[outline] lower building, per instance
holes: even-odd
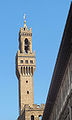
[[[42,118],[44,110],[44,106],[45,108],[44,104],[40,104],[42,105],[40,106],[36,104],[35,103],[32,107],[28,105],[25,105],[23,110],[19,117],[18,116],[18,120],[40,120]]]
[[[65,27],[61,43],[57,58],[53,74],[49,90],[47,98],[45,107],[43,115],[42,120],[72,120],[72,1],[71,4],[68,16]]]

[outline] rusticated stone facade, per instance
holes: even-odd
[[[63,77],[63,79],[58,92],[57,95],[53,108],[50,116],[49,120],[72,120],[72,119],[69,118],[71,118],[71,114],[72,110],[71,111],[72,107],[72,54],[71,54],[69,62],[66,68],[65,73]]]
[[[60,47],[57,58],[53,74],[49,90],[46,103],[43,115],[42,120],[72,120],[72,1],[71,4],[67,20],[63,35]]]
[[[38,116],[42,116],[43,115],[44,105],[45,104],[41,104],[41,108],[39,105],[35,105],[34,102],[33,87],[33,77],[35,69],[35,52],[34,50],[32,54],[32,30],[30,27],[29,30],[28,30],[25,19],[24,20],[24,27],[20,29],[19,36],[19,50],[17,51],[16,58],[16,74],[18,79],[19,87],[19,115],[18,120],[36,120],[40,117]]]

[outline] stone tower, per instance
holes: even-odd
[[[26,112],[26,108],[27,109],[31,111],[32,108],[32,112],[34,110],[33,114],[35,112],[38,110],[39,107],[41,113],[42,112],[43,112],[44,107],[45,106],[41,105],[41,109],[39,106],[35,105],[34,104],[33,88],[33,77],[35,69],[35,51],[32,52],[32,30],[33,29],[29,28],[29,31],[26,24],[25,15],[24,17],[24,24],[23,28],[20,29],[19,34],[19,50],[17,51],[16,58],[16,74],[18,79],[19,87],[19,115],[20,113],[19,120],[24,120],[25,117],[25,120],[28,119],[29,115],[33,113],[30,112],[30,113],[27,112],[28,113],[27,117],[25,114]],[[23,115],[20,119],[20,117],[23,114]],[[43,113],[39,114],[42,115],[42,114]]]
[[[20,29],[19,36],[19,50],[17,51],[16,60],[16,72],[19,82],[19,112],[20,110],[20,113],[23,108],[25,104],[29,104],[31,107],[33,103],[34,104],[33,88],[33,76],[35,69],[35,52],[34,50],[32,54],[32,30],[30,27],[29,31],[26,25],[26,21],[24,19],[24,27]]]

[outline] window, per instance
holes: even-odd
[[[27,94],[29,94],[29,91],[27,91]]]
[[[25,82],[28,83],[28,81]]]
[[[28,60],[24,60],[26,61],[24,62],[28,64]]]
[[[33,63],[33,60],[30,60],[30,63]]]
[[[24,45],[25,53],[29,53],[28,52],[30,49],[30,43],[28,39],[26,38],[24,41],[25,45],[24,43],[25,47]]]
[[[31,120],[34,120],[34,116],[32,114],[31,116]]]
[[[20,60],[20,63],[23,63],[23,60]]]
[[[42,120],[42,116],[40,114],[39,116],[39,120]]]

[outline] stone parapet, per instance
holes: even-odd
[[[36,104],[34,104],[31,106],[27,104],[25,104],[24,108],[21,113],[17,120],[30,120],[33,115],[34,119],[35,120],[39,120],[39,118],[43,116],[43,112],[44,110],[45,104],[41,104],[41,106]]]

